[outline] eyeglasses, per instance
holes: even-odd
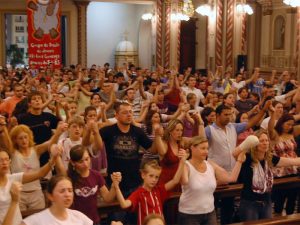
[[[6,163],[9,163],[10,162],[10,158],[3,158],[1,159],[0,160],[0,164],[4,165],[2,164]]]

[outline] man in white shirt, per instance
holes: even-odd
[[[189,93],[193,93],[195,94],[197,99],[196,102],[196,106],[199,106],[200,101],[203,101],[205,98],[200,89],[196,88],[196,80],[195,76],[191,75],[189,75],[189,77],[187,79],[187,86],[183,87],[181,87],[182,90],[185,94],[186,97]]]

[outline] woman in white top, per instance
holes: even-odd
[[[93,221],[91,220],[81,212],[74,210],[68,209],[71,205],[73,201],[73,189],[72,184],[69,178],[65,176],[55,176],[50,179],[48,185],[47,192],[47,196],[51,203],[50,207],[38,213],[32,215],[26,218],[22,221],[21,225],[72,225],[93,225]]]
[[[48,163],[38,170],[30,172],[25,172],[10,174],[10,158],[9,153],[0,149],[0,224],[1,224],[7,220],[9,216],[11,220],[6,224],[15,225],[20,225],[22,219],[20,211],[19,206],[15,207],[14,212],[11,212],[11,206],[13,199],[11,198],[10,191],[14,182],[19,182],[24,184],[31,182],[40,178],[46,175],[54,165],[57,157],[59,153],[57,149],[52,150],[53,156]]]
[[[237,179],[245,156],[243,152],[240,154],[234,167],[231,173],[229,173],[212,161],[207,161],[206,159],[208,155],[208,142],[206,138],[198,136],[194,136],[190,142],[190,159],[186,163],[181,181],[182,187],[182,193],[179,202],[179,225],[185,225],[189,224],[198,225],[202,224],[212,225],[217,224],[216,215],[214,209],[214,198],[213,194],[218,183],[224,183],[235,182]]]

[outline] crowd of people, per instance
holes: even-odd
[[[0,75],[0,222],[4,225],[67,224],[146,224],[150,225],[179,224],[218,224],[216,208],[220,209],[220,224],[229,224],[238,220],[243,221],[271,218],[273,214],[294,214],[300,193],[295,189],[272,191],[273,181],[278,177],[297,176],[300,163],[300,122],[300,83],[287,71],[280,73],[273,70],[268,80],[262,78],[259,67],[250,72],[241,69],[235,75],[230,67],[225,71],[219,65],[214,73],[208,71],[204,74],[188,68],[181,72],[158,67],[155,72],[124,63],[123,67],[112,69],[107,62],[103,67],[93,65],[87,69],[79,64],[56,70],[51,63],[45,68],[26,68],[22,69],[2,68]],[[215,201],[214,193],[218,185],[236,183],[243,183],[239,204],[232,196]],[[118,201],[122,209],[109,214],[105,222],[101,221],[98,211],[99,200],[109,203]],[[168,202],[172,193],[181,193],[178,204]],[[40,211],[22,220],[21,212]],[[46,183],[48,188],[41,187]]]

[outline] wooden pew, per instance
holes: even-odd
[[[231,224],[234,225],[299,225],[300,223],[300,213],[296,213],[298,214],[294,214],[285,216],[281,216],[275,217],[271,219],[265,219],[253,221],[249,221],[245,222]]]
[[[239,196],[242,188],[242,184],[232,184],[224,186],[219,186],[216,190],[214,194],[215,198],[218,199],[226,197],[230,197]],[[286,178],[282,178],[276,179],[274,181],[273,190],[281,189],[285,189],[296,188],[300,187],[300,177],[290,177]],[[112,203],[106,203],[102,201],[98,201],[98,212],[100,216],[105,215],[109,213],[122,210],[120,207],[118,202],[116,201]],[[25,217],[37,212],[41,210],[35,210],[33,211],[28,211],[22,212],[23,217]],[[175,193],[170,197],[173,198],[178,198],[180,197],[180,193]]]

